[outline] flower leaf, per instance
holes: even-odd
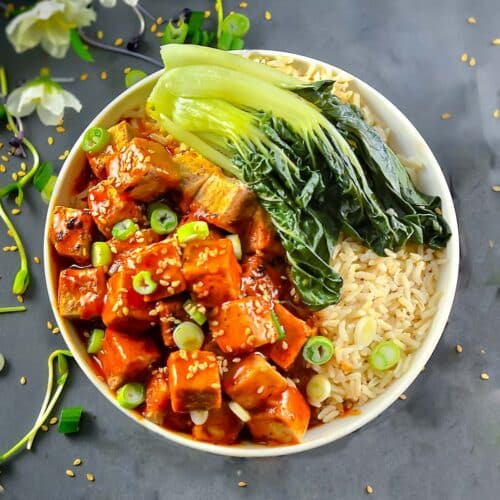
[[[85,45],[82,40],[79,34],[77,29],[72,29],[70,32],[70,38],[71,46],[74,52],[82,59],[88,62],[94,62],[94,58]]]

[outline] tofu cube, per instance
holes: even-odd
[[[165,368],[160,368],[152,374],[147,384],[146,391],[144,416],[149,420],[159,425],[162,425],[164,419],[170,409],[170,394],[168,384],[168,377]]]
[[[262,206],[258,206],[252,216],[249,220],[246,229],[242,237],[243,248],[246,254],[252,254],[256,253],[260,254],[264,253],[268,256],[280,256],[285,254],[285,252],[278,235],[273,225],[270,217]]]
[[[241,222],[247,219],[254,212],[256,205],[256,199],[254,194],[239,180],[222,175],[210,175],[197,192],[191,204],[190,209],[197,217],[225,230],[231,232],[237,232]]]
[[[284,265],[280,264],[276,265],[271,265],[261,256],[255,255],[251,255],[242,263],[242,292],[247,295],[252,296],[259,296],[267,300],[277,299],[281,296],[288,281],[289,280],[281,278],[286,277]]]
[[[223,352],[237,354],[253,351],[257,348],[266,344],[275,342],[278,338],[278,332],[272,320],[270,303],[258,297],[248,297],[225,303],[214,312],[209,324],[213,337]]]
[[[184,251],[182,271],[189,289],[191,290],[196,301],[208,307],[216,306],[225,301],[235,299],[240,296],[241,276],[241,269],[237,260],[230,240],[224,238],[216,240],[195,241],[188,243]]]
[[[285,338],[276,342],[269,347],[268,354],[271,359],[279,366],[285,370],[289,369],[299,354],[308,337],[313,333],[312,328],[308,326],[306,322],[298,318],[280,304],[276,303],[274,309],[278,319],[285,332]]]
[[[111,238],[111,231],[114,225],[119,222],[126,219],[131,219],[138,223],[142,223],[146,221],[143,213],[143,208],[137,203],[127,194],[119,192],[110,180],[104,180],[89,190],[88,203],[91,214],[100,232],[107,238]]]
[[[193,426],[192,433],[193,437],[198,440],[213,443],[230,445],[236,442],[244,424],[230,409],[227,402],[223,401],[220,408],[210,410],[206,422],[201,425],[197,425]]]
[[[115,390],[127,382],[133,382],[143,377],[149,367],[160,359],[161,355],[160,351],[154,342],[150,337],[143,337],[131,336],[124,332],[111,328],[107,328],[105,334],[101,350],[97,354],[106,381],[111,390]]]
[[[111,136],[110,142],[103,151],[96,153],[87,153],[87,158],[94,174],[98,179],[103,180],[108,176],[109,164],[117,157],[116,153],[129,143],[135,136],[135,132],[128,122],[123,120],[117,124],[109,128],[108,131]]]
[[[151,314],[152,310],[152,306],[144,301],[143,296],[137,293],[133,288],[132,281],[134,273],[128,270],[122,270],[117,272],[108,280],[107,287],[107,291],[102,312],[102,319],[105,325],[113,328],[136,333],[144,331],[157,322],[155,313]]]
[[[93,221],[89,211],[59,206],[56,206],[53,212],[51,225],[49,229],[49,234],[50,240],[59,256],[70,258],[80,265],[85,265],[90,263],[92,238]]]
[[[73,319],[90,320],[100,318],[103,308],[106,291],[106,278],[103,270],[100,266],[99,268],[69,268],[60,272],[58,288],[58,306],[60,315],[68,319]]]
[[[180,322],[189,320],[189,316],[185,311],[183,307],[183,300],[173,299],[165,300],[159,301],[156,305],[156,309],[158,312],[158,317],[160,324],[162,340],[166,347],[175,347],[176,345],[173,339],[173,333],[175,328]]]
[[[268,404],[264,408],[251,412],[251,418],[248,423],[248,427],[252,435],[254,441],[263,444],[295,444],[300,443],[308,427],[310,419],[310,407],[302,395],[297,388],[290,386],[276,398],[269,400]]]
[[[196,410],[210,410],[216,408],[220,408],[222,401],[221,386],[218,366],[215,355],[211,352],[196,350],[192,351],[180,350],[171,353],[168,358],[169,385],[172,409],[175,412],[188,412]]]
[[[248,410],[262,407],[266,405],[268,399],[279,396],[287,387],[287,380],[259,353],[252,353],[240,362],[230,364],[230,370],[223,375],[223,386],[224,390],[230,397],[244,408]]]
[[[121,150],[118,157],[118,161],[111,162],[109,174],[118,190],[127,192],[134,200],[146,202],[152,201],[168,191],[177,188],[179,184],[179,176],[177,172],[177,167],[171,156],[161,144],[145,139],[136,137],[130,141],[128,145]]]

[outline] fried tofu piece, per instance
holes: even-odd
[[[201,425],[193,425],[192,434],[196,440],[220,444],[233,444],[236,442],[244,424],[230,409],[227,402],[223,401],[220,408],[210,410],[206,422]]]
[[[248,423],[249,429],[255,442],[266,444],[297,444],[301,441],[308,427],[310,419],[310,409],[308,404],[297,388],[290,386],[277,397],[269,400],[267,405],[262,409],[251,412],[251,418]]]
[[[237,300],[225,303],[214,312],[209,323],[213,337],[223,352],[235,354],[250,352],[263,345],[275,342],[278,338],[278,332],[272,320],[270,303],[258,297],[246,297]]]
[[[221,174],[209,176],[197,192],[189,208],[198,218],[230,232],[236,232],[240,226],[242,221],[246,220],[254,212],[256,205],[256,199],[254,194],[239,180]]]
[[[169,376],[169,385],[172,409],[176,412],[188,412],[196,410],[209,410],[221,407],[222,397],[219,370],[215,355],[211,352],[197,350],[191,351],[181,350],[173,352],[169,355],[167,363]]]
[[[146,388],[145,406],[144,415],[147,419],[159,425],[161,425],[170,408],[170,395],[168,383],[168,377],[165,369],[160,369],[153,372],[153,373],[148,381]]]
[[[144,202],[152,201],[170,190],[177,188],[179,184],[179,176],[177,172],[177,167],[171,156],[161,144],[145,139],[136,137],[130,141],[128,145],[121,150],[118,156],[118,161],[111,161],[109,175],[117,188],[128,193],[132,199]]]
[[[180,322],[190,320],[189,316],[184,309],[182,300],[177,299],[161,300],[156,305],[156,309],[158,312],[158,317],[160,324],[162,340],[166,347],[175,347],[176,345],[173,339],[173,333],[175,328]]]
[[[312,335],[313,331],[305,322],[297,317],[280,304],[276,303],[274,309],[278,319],[285,332],[285,338],[276,342],[270,346],[268,353],[269,357],[279,366],[285,370],[289,369],[299,354],[308,337]]]
[[[151,365],[159,360],[161,356],[161,352],[151,338],[146,336],[142,337],[132,336],[119,330],[107,327],[101,349],[97,354],[106,381],[111,390],[115,390],[127,382],[133,382],[143,377],[146,372]]]
[[[281,295],[287,282],[286,278],[284,265],[271,265],[261,256],[255,255],[251,255],[242,263],[242,291],[245,295],[254,296],[259,296],[267,300],[278,299]]]
[[[70,268],[60,271],[58,289],[58,308],[61,315],[68,319],[77,319],[86,320],[97,319],[101,316],[106,292],[106,279],[104,271],[101,267],[95,268]]]
[[[135,137],[135,132],[128,122],[123,120],[117,124],[109,128],[108,131],[110,134],[111,138],[110,142],[103,151],[96,153],[87,153],[87,158],[94,175],[101,180],[105,179],[108,175],[109,167],[110,163],[117,158],[117,153]]]
[[[90,263],[90,252],[92,241],[92,231],[94,224],[89,211],[60,206],[56,206],[52,215],[52,222],[49,231],[49,238],[59,256],[70,258],[78,264],[83,265]]]
[[[241,361],[237,363],[232,363],[228,372],[224,373],[223,378],[223,389],[230,397],[244,408],[248,410],[262,407],[266,405],[268,399],[279,396],[287,387],[287,381],[260,353],[252,353]]]
[[[196,301],[208,307],[216,306],[225,301],[235,299],[240,295],[241,269],[235,256],[232,244],[227,238],[215,240],[194,241],[187,244],[183,254],[183,260],[182,271],[189,289],[191,290]]]
[[[133,288],[132,280],[135,273],[129,270],[124,269],[117,272],[110,277],[107,284],[107,291],[102,314],[102,320],[106,326],[127,331],[136,333],[144,331],[157,322],[155,314],[151,314],[153,307],[144,301],[144,297],[136,292]]]
[[[246,230],[242,236],[243,249],[246,254],[252,254],[256,253],[260,254],[264,253],[267,257],[272,256],[283,256],[285,252],[278,235],[273,225],[270,217],[263,207],[259,205],[248,222]]]
[[[107,179],[99,183],[89,190],[88,203],[91,214],[99,230],[106,238],[110,238],[112,229],[115,224],[126,219],[130,219],[140,224],[145,222],[143,208],[131,198],[128,194],[120,193],[112,183]]]

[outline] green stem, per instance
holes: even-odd
[[[0,307],[0,314],[7,313],[22,312],[26,311],[26,307],[24,306],[10,306],[6,307]]]
[[[215,5],[215,6],[217,13],[218,24],[217,27],[217,38],[218,40],[221,36],[222,32],[222,24],[224,16],[223,15],[223,7],[222,0],[216,0]]]

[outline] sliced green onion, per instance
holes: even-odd
[[[181,225],[177,230],[177,238],[180,243],[186,243],[190,241],[197,240],[202,240],[206,239],[209,235],[209,228],[207,223],[203,221],[194,221]]]
[[[234,253],[237,259],[240,260],[242,259],[242,248],[240,238],[238,234],[232,234],[227,236],[227,238],[231,241],[233,248]]]
[[[213,41],[215,37],[215,34],[216,33],[205,30],[201,31],[201,38],[199,44],[203,46],[207,46]]]
[[[157,288],[157,283],[153,280],[149,271],[140,271],[133,277],[132,284],[135,291],[141,295],[149,295],[155,292]]]
[[[106,242],[93,242],[91,249],[91,262],[94,267],[109,266],[112,260],[112,255],[111,250],[109,246]]]
[[[323,336],[315,336],[308,339],[303,349],[303,358],[309,363],[315,365],[321,365],[327,362],[332,358],[334,351],[334,346],[330,339]]]
[[[330,395],[331,391],[331,383],[325,375],[321,374],[315,374],[309,380],[306,387],[306,391],[307,397],[310,403],[314,404],[318,404],[322,402],[327,399]]]
[[[92,55],[89,51],[87,47],[83,42],[77,28],[70,29],[70,43],[73,50],[77,56],[84,60],[88,62],[94,62],[94,59]]]
[[[201,425],[205,424],[208,418],[209,414],[210,413],[206,410],[195,410],[190,412],[190,417],[194,425]]]
[[[185,41],[188,34],[189,29],[188,24],[181,19],[177,25],[176,25],[171,21],[168,23],[164,31],[163,38],[163,43],[168,44],[174,43],[181,44]]]
[[[121,387],[117,392],[117,400],[120,405],[125,408],[131,409],[135,408],[143,403],[145,399],[145,390],[143,384],[139,383],[127,383]]]
[[[377,322],[375,318],[371,316],[367,315],[360,318],[357,323],[355,328],[354,337],[355,343],[361,346],[366,347],[370,345],[374,338],[376,334],[377,326]]]
[[[128,88],[132,86],[146,77],[147,77],[147,73],[145,71],[137,69],[131,69],[125,76],[125,84],[126,88]]]
[[[249,412],[238,403],[234,401],[230,401],[228,404],[230,410],[242,421],[246,423],[247,422],[251,420],[251,416]]]
[[[69,408],[64,408],[61,412],[59,421],[58,432],[65,434],[75,433],[79,431],[80,424],[81,418],[83,411],[83,407],[71,407]]]
[[[165,235],[170,233],[177,227],[178,221],[177,214],[171,209],[167,205],[159,204],[152,212],[149,219],[151,227],[156,234]]]
[[[173,339],[178,348],[189,351],[201,349],[204,341],[204,334],[201,328],[196,324],[190,321],[186,321],[179,324],[175,329],[173,335]]]
[[[368,358],[370,366],[375,370],[383,371],[394,367],[400,359],[401,353],[400,347],[396,343],[390,340],[379,343],[379,344],[373,349]]]
[[[96,328],[92,330],[91,335],[88,341],[87,348],[87,352],[90,354],[95,354],[101,349],[103,341],[105,336],[105,331],[102,329],[98,329]]]
[[[183,305],[184,309],[191,319],[201,326],[206,322],[207,318],[205,314],[206,308],[202,305],[197,303],[190,299],[188,299]]]
[[[204,22],[205,17],[204,16],[204,12],[200,11],[192,11],[189,17],[188,28],[188,35],[192,35],[196,32],[200,32],[201,29]]]
[[[4,355],[1,352],[0,354],[0,373],[4,368],[6,363]]]
[[[242,38],[234,37],[231,43],[230,50],[240,50],[244,49],[245,43],[243,39]]]
[[[222,25],[222,32],[226,32],[234,37],[241,38],[245,36],[249,30],[250,26],[250,20],[246,15],[239,13],[232,12],[223,20]]]
[[[35,174],[33,178],[33,184],[38,191],[41,192],[47,184],[53,174],[53,164],[49,161],[43,161],[40,165]]]
[[[106,129],[98,127],[93,127],[88,130],[85,134],[83,139],[82,148],[85,152],[93,153],[97,153],[103,150],[109,143],[111,139],[111,135]]]
[[[275,311],[271,309],[271,317],[274,325],[278,333],[278,340],[281,340],[285,338],[286,334],[284,329],[280,322],[278,317]]]
[[[138,230],[139,230],[139,226],[131,219],[126,219],[119,222],[113,226],[112,231],[112,236],[118,240],[123,241],[127,239],[131,236]]]
[[[233,39],[233,36],[228,32],[223,31],[217,42],[217,48],[223,50],[230,50]]]
[[[41,197],[43,201],[47,204],[48,204],[52,195],[55,183],[56,183],[57,178],[54,174],[53,176],[51,176],[49,180],[42,190],[41,193]]]
[[[6,306],[4,307],[0,307],[0,314],[9,313],[21,312],[25,312],[26,311],[26,307],[24,306]]]

